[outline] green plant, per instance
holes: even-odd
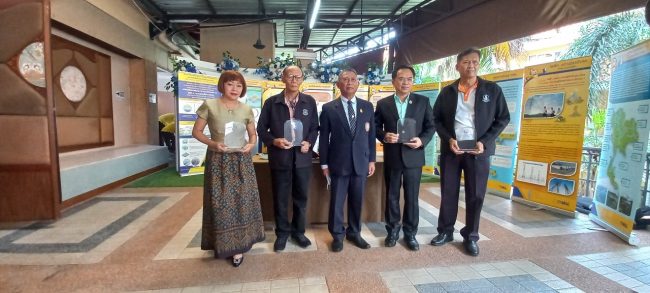
[[[580,31],[580,36],[571,44],[569,49],[561,59],[565,60],[585,56],[592,56],[592,65],[590,87],[588,118],[593,121],[595,112],[605,108],[607,103],[611,71],[611,56],[616,53],[626,49],[650,37],[650,30],[645,21],[642,10],[638,9],[596,19],[588,22],[581,26]]]

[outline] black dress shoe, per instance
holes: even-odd
[[[385,239],[385,241],[384,242],[386,247],[394,247],[396,245],[397,239],[397,238],[389,234]]]
[[[464,249],[465,247],[466,252],[472,256],[478,256],[479,254],[479,248],[476,241],[472,240],[464,240],[463,243]]]
[[[395,229],[391,230],[392,229],[388,227],[390,226],[386,226],[387,230],[389,231],[387,236],[384,242],[386,247],[393,247],[397,244],[396,243],[399,238],[399,229]]]
[[[294,239],[300,247],[305,248],[311,245],[311,242],[305,235],[301,234],[295,234],[297,235],[292,235],[292,239]]]
[[[288,239],[286,236],[281,236],[277,238],[276,239],[274,243],[274,251],[277,252],[284,250],[286,246],[286,243]]]
[[[239,267],[243,262],[244,258],[243,254],[240,258],[236,258],[232,257],[232,263],[233,267]]]
[[[346,236],[347,240],[348,240],[355,244],[355,246],[356,246],[362,249],[367,249],[371,248],[370,244],[368,244],[360,235],[356,235],[354,236]]]
[[[404,239],[406,243],[408,248],[413,251],[418,251],[419,249],[419,245],[417,241],[414,236],[406,236]]]
[[[453,233],[439,233],[437,236],[432,239],[430,244],[436,246],[441,246],[449,242],[453,241]]]
[[[343,241],[338,239],[334,239],[333,243],[332,241],[332,246],[331,248],[333,252],[338,252],[342,251],[343,247]]]

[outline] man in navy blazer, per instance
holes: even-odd
[[[347,68],[340,73],[337,85],[341,92],[341,97],[324,105],[320,117],[320,139],[319,146],[320,162],[324,176],[331,180],[330,204],[329,211],[328,228],[333,238],[332,251],[337,252],[343,250],[343,240],[344,236],[358,247],[364,249],[371,247],[360,235],[361,225],[361,213],[366,181],[367,177],[372,176],[375,170],[375,129],[373,121],[373,108],[371,103],[355,97],[359,84],[356,71]],[[348,228],[344,228],[343,209],[346,197],[348,206]]]
[[[430,243],[435,246],[440,246],[453,240],[454,225],[457,217],[461,171],[464,175],[466,211],[466,225],[459,233],[464,238],[463,245],[468,255],[477,256],[480,252],[477,244],[480,215],[486,191],[490,165],[490,156],[495,153],[495,140],[508,124],[510,119],[506,101],[501,88],[494,82],[483,80],[477,76],[480,60],[480,51],[476,48],[470,48],[458,54],[456,68],[460,75],[460,79],[442,89],[434,106],[434,118],[441,141],[441,204],[437,229],[439,233]],[[468,133],[473,134],[468,141],[472,142],[473,148],[466,150],[460,149],[458,141],[462,139],[457,134],[464,135]]]
[[[421,176],[425,160],[424,148],[432,138],[435,131],[431,107],[428,98],[411,92],[414,80],[415,72],[411,66],[399,66],[392,72],[392,82],[395,89],[395,94],[384,98],[378,101],[375,113],[376,137],[383,142],[386,190],[386,198],[385,221],[388,234],[385,240],[386,247],[392,247],[396,245],[401,227],[400,222],[400,189],[403,181],[404,197],[404,217],[402,221],[405,243],[410,250],[419,250],[419,245],[415,238],[417,232],[419,219],[419,206],[418,201]],[[414,137],[407,141],[400,140],[397,130],[398,120],[406,121],[411,118],[415,125]]]
[[[309,183],[312,171],[312,148],[318,136],[318,116],[316,103],[314,97],[298,92],[303,80],[303,74],[300,68],[296,66],[288,66],[283,70],[282,80],[285,84],[285,88],[282,92],[267,99],[262,108],[257,126],[257,131],[261,140],[267,147],[268,151],[273,195],[276,239],[274,243],[274,251],[278,252],[284,250],[289,236],[293,238],[299,246],[304,248],[311,245],[311,241],[304,235],[306,223],[306,211]],[[293,146],[284,136],[284,123],[290,119],[300,120],[303,127],[303,139],[299,146]],[[293,212],[291,223],[288,218],[289,198],[292,198]]]

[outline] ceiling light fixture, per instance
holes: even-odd
[[[253,45],[254,48],[260,50],[265,48],[265,45],[262,43],[261,38],[261,25],[262,24],[258,23],[258,37],[257,41]]]
[[[316,0],[313,8],[309,24],[309,28],[312,29],[313,29],[320,8],[321,0]]]

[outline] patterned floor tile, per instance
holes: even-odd
[[[541,209],[528,206],[491,194],[486,194],[482,211],[481,216],[507,229],[524,237],[536,237],[595,232],[600,227],[596,224],[589,220],[588,216],[578,213],[576,219]],[[441,192],[439,187],[428,187],[427,190],[440,198]],[[465,208],[464,195],[464,188],[461,187],[459,207]]]
[[[525,260],[518,261],[474,264],[470,265],[425,268],[425,270],[406,270],[390,271],[379,273],[383,281],[391,292],[412,292],[412,287],[418,292],[554,292],[558,290],[573,290],[577,292],[582,292],[572,285],[533,263]],[[425,271],[435,281],[427,283],[417,283],[411,281],[414,279],[422,278]],[[462,274],[475,274],[481,277],[470,279],[461,279]],[[410,277],[414,273],[418,274],[417,278]],[[502,273],[511,270],[512,274]],[[407,285],[407,281],[412,282]],[[534,271],[532,273],[526,271]]]
[[[65,211],[61,218],[55,222],[36,222],[24,227],[10,231],[0,238],[0,264],[46,265],[61,264],[80,264],[95,263],[100,261],[140,231],[144,227],[185,196],[187,192],[169,193],[109,193],[95,197]]]
[[[650,265],[645,261],[650,261],[650,247],[643,247],[622,251],[593,254],[568,256],[567,258],[593,271],[594,272],[637,292],[644,291],[647,285],[650,289]]]

